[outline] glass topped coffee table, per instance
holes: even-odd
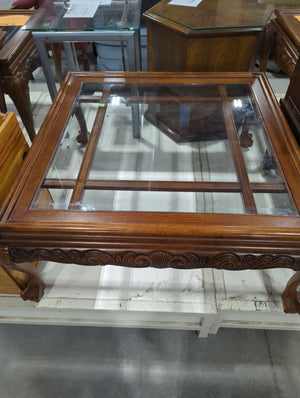
[[[128,55],[128,71],[135,71],[140,70],[140,53],[139,32],[141,0],[109,0],[96,7],[97,8],[85,17],[80,18],[73,13],[68,14],[70,11],[70,3],[66,1],[57,2],[52,0],[45,0],[43,4],[23,28],[32,32],[38,53],[40,57],[43,69],[50,94],[53,100],[57,91],[48,56],[45,46],[46,43],[64,43],[64,47],[69,68],[69,70],[77,70],[76,62],[74,59],[71,47],[69,42],[74,42],[117,41],[123,43]],[[88,8],[84,11],[88,12]]]
[[[2,212],[1,224],[2,266],[9,272],[20,270],[31,275],[22,296],[26,299],[40,300],[44,284],[23,263],[40,260],[88,265],[111,264],[132,267],[170,267],[186,269],[208,267],[233,270],[276,268],[289,268],[300,271],[300,202],[299,149],[264,75],[259,73],[182,74],[152,73],[114,73],[80,72],[68,74],[26,160],[14,192]],[[300,311],[296,288],[300,279],[297,272],[285,295],[285,311]],[[87,126],[87,137],[78,136],[78,109]]]

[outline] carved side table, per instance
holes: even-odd
[[[8,273],[23,272],[28,278],[22,294],[24,299],[40,300],[44,285],[29,262],[37,260],[45,260],[86,265],[102,265],[110,264],[131,267],[169,267],[186,269],[209,267],[232,270],[280,268],[300,269],[300,151],[264,74],[256,73],[197,73],[116,73],[76,72],[67,76],[26,159],[12,195],[8,198],[0,215],[1,236],[1,263]],[[285,312],[300,312],[299,291],[300,273],[297,272],[283,294]],[[86,145],[76,141],[78,131],[78,108],[85,118],[90,132]]]
[[[285,97],[280,101],[282,109],[286,117],[297,140],[300,144],[300,58],[298,60],[288,88]]]
[[[15,105],[31,140],[35,138],[35,131],[31,107],[28,83],[32,73],[39,64],[38,56],[35,47],[31,32],[22,31],[21,26],[7,26],[0,29],[7,32],[6,39],[0,49],[0,74],[1,78],[0,83],[1,85],[0,92],[8,94],[11,98]],[[19,16],[31,16],[35,11],[17,10],[12,10],[6,11],[0,10],[0,16],[8,16],[12,17]],[[5,113],[7,111],[5,101],[1,101],[1,107],[0,111]]]
[[[279,9],[275,11],[276,18],[271,20],[266,26],[264,33],[260,59],[260,70],[265,72],[268,59],[271,53],[279,68],[291,77],[294,71],[300,52],[300,20],[297,19],[297,15],[300,19],[300,9],[287,9],[279,10]]]

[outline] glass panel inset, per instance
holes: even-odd
[[[91,131],[94,119],[98,108],[97,104],[80,104],[80,116],[76,111],[79,107],[77,103],[73,109],[72,115],[68,120],[58,147],[53,160],[47,174],[46,178],[66,179],[71,178],[77,178],[78,172],[79,172],[86,146],[77,141],[80,140],[80,125],[78,119],[83,117],[86,122],[87,130]]]
[[[188,192],[134,191],[101,191],[101,196],[97,191],[85,190],[84,196],[82,201],[80,210],[85,211],[130,211],[153,212],[184,212],[191,213],[226,213],[243,214],[243,207],[241,195],[237,193],[210,193]]]
[[[32,204],[31,209],[48,208],[59,210],[85,211],[124,211],[251,214],[293,214],[297,213],[271,145],[249,84],[239,84],[195,83],[191,84],[125,83],[119,78],[114,82],[82,84],[70,116],[67,121],[55,154],[46,174],[39,194]],[[88,127],[85,135],[78,132],[84,130],[84,126]],[[44,201],[39,197],[43,194]]]
[[[250,182],[262,182],[281,183],[283,179],[277,160],[275,158],[267,136],[265,130],[262,118],[248,86],[246,84],[245,87],[240,87],[239,91],[237,87],[228,86],[227,90],[229,95],[231,107],[235,122],[240,144],[247,170]]]
[[[62,187],[58,189],[51,189],[45,188],[41,189],[32,206],[35,210],[67,210],[68,208],[72,193],[72,190]]]
[[[259,214],[280,215],[287,215],[289,216],[298,214],[296,208],[291,204],[290,199],[287,193],[265,193],[261,194],[254,194],[259,213]]]

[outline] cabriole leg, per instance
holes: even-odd
[[[289,313],[296,313],[300,314],[300,290],[297,289],[300,287],[300,271],[297,271],[293,276],[288,282],[286,287],[282,295],[283,304],[284,310],[284,312]]]
[[[5,87],[5,92],[9,95],[18,111],[24,125],[27,131],[32,143],[36,135],[35,131],[30,99],[28,82],[28,78],[27,74],[22,74],[20,73],[16,76],[4,79]]]
[[[45,285],[35,267],[33,263],[26,263],[16,264],[11,260],[9,255],[8,250],[0,248],[0,265],[8,274],[14,281],[21,290],[20,296],[24,300],[29,300],[39,302],[43,295],[45,287]]]

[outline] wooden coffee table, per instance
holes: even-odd
[[[44,284],[29,262],[37,260],[45,260],[86,265],[103,265],[110,264],[136,268],[151,267],[163,268],[168,267],[188,269],[206,267],[231,270],[278,268],[289,268],[300,271],[300,171],[299,148],[286,122],[265,76],[259,73],[180,74],[164,73],[118,73],[76,72],[68,75],[59,92],[24,163],[11,195],[7,200],[1,213],[1,265],[12,277],[17,272],[23,272],[28,277],[22,292],[22,298],[39,301],[43,293]],[[296,272],[283,295],[285,312],[300,312],[299,293],[300,273]],[[90,132],[85,145],[76,140],[79,128],[77,117],[78,109],[83,114]]]

